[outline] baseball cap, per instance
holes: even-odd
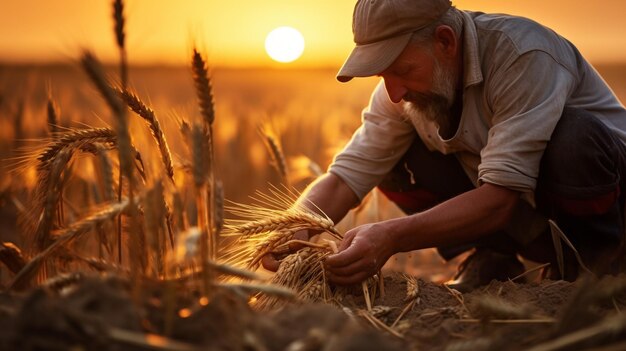
[[[377,74],[385,70],[399,55],[405,48],[414,32],[427,26],[441,17],[451,6],[451,0],[359,0],[355,7],[353,17],[353,28],[355,47],[337,74],[337,81],[346,82],[355,77],[365,77]]]

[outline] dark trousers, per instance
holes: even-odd
[[[624,241],[623,209],[624,205],[624,176],[626,172],[626,147],[616,135],[594,116],[584,110],[566,108],[552,135],[542,158],[535,196],[538,212],[556,222],[581,255],[584,263],[598,273],[615,272]],[[420,139],[416,138],[409,150],[381,183],[378,188],[407,214],[419,212],[474,188],[455,156],[429,151]],[[557,262],[550,232],[546,231],[523,245],[509,237],[505,231],[489,234],[477,242],[461,243],[452,247],[438,248],[440,253],[447,260],[473,247],[486,247],[504,253],[517,254],[538,262]],[[564,245],[566,279],[575,279],[579,271],[573,251]]]

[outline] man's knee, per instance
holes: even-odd
[[[615,136],[605,125],[594,116],[583,110],[566,108],[548,143],[542,160],[540,176],[547,176],[551,182],[564,186],[583,187],[595,184],[615,184],[617,180],[617,167],[615,155],[620,151]]]
[[[539,198],[550,202],[551,206],[574,215],[583,215],[603,213],[615,202],[620,194],[620,188],[619,184],[624,148],[613,132],[594,116],[583,110],[566,108],[549,141],[541,162],[538,186]]]

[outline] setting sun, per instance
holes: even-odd
[[[265,48],[268,55],[275,61],[286,63],[291,62],[299,58],[303,52],[304,48],[304,39],[301,33],[297,30],[291,27],[278,27],[270,32],[267,36],[265,42]]]

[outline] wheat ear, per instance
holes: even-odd
[[[114,0],[113,5],[114,33],[115,33],[116,41],[120,55],[120,79],[123,90],[126,90],[128,78],[128,73],[127,56],[125,44],[125,27],[124,8],[124,4],[122,0]]]
[[[286,187],[290,187],[288,167],[285,156],[280,142],[278,138],[271,128],[271,127],[267,125],[259,128],[259,132],[262,136],[265,144],[268,150],[273,164],[279,173]]]
[[[91,129],[72,131],[58,135],[37,157],[38,184],[34,192],[35,210],[32,212],[35,214],[37,223],[35,228],[33,228],[35,234],[34,239],[35,246],[38,251],[42,250],[47,246],[48,238],[48,233],[50,229],[60,194],[61,190],[60,174],[65,168],[75,150],[80,149],[89,149],[88,145],[93,146],[95,142],[116,143],[116,138],[113,132],[107,129]]]
[[[130,108],[133,111],[147,122],[152,134],[159,149],[166,172],[173,184],[174,181],[174,171],[171,153],[164,132],[156,115],[153,110],[146,105],[134,94],[128,91],[117,90],[117,92]]]
[[[41,200],[42,213],[37,226],[34,236],[34,241],[37,251],[41,251],[49,245],[50,239],[49,234],[56,211],[59,199],[61,195],[63,183],[61,180],[61,175],[70,159],[71,155],[70,150],[64,150],[55,157],[48,170],[46,179],[41,184],[41,188],[37,189],[38,196]]]
[[[257,267],[261,259],[267,254],[273,251],[277,247],[288,242],[289,240],[293,238],[294,230],[281,230],[273,232],[268,235],[263,235],[262,241],[255,245],[254,250],[249,256],[248,268],[252,269]]]
[[[304,228],[324,230],[336,235],[340,235],[334,227],[334,223],[329,219],[309,212],[292,210],[281,215],[277,215],[263,219],[249,222],[233,227],[234,231],[239,233],[244,236],[266,232],[283,230],[293,228]]]
[[[55,103],[52,97],[48,97],[47,108],[47,119],[48,127],[50,131],[50,133],[54,138],[54,136],[58,131],[59,121],[58,112],[58,108]]]
[[[323,281],[323,269],[320,263],[330,252],[311,248],[304,248],[282,260],[278,270],[272,279],[271,283],[293,289],[295,291],[301,292],[315,282]],[[281,300],[267,296],[261,296],[258,301],[257,306],[261,309],[267,309],[279,307]]]
[[[40,163],[44,163],[50,160],[64,148],[76,148],[86,144],[97,143],[116,144],[117,138],[113,130],[106,128],[93,128],[91,129],[84,129],[74,130],[58,135],[53,142],[46,146],[37,158]]]
[[[199,52],[195,48],[193,49],[192,64],[193,76],[201,114],[205,122],[205,126],[212,126],[215,118],[214,103],[213,101],[212,88],[208,73],[207,65]]]
[[[120,167],[127,178],[132,182],[132,151],[125,108],[124,108],[121,100],[110,85],[103,71],[102,67],[93,54],[89,52],[85,52],[81,60],[85,70],[92,81],[111,109],[117,121],[115,130],[118,140],[118,146],[120,157]]]

